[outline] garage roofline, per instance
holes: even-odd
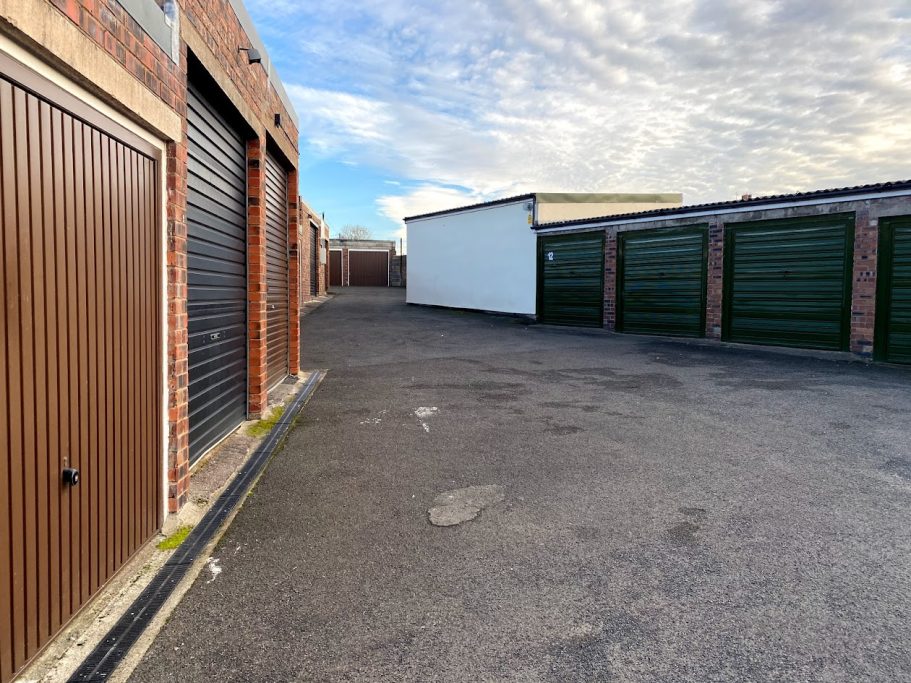
[[[530,227],[540,233],[577,228],[594,228],[628,224],[652,222],[659,220],[669,220],[679,217],[698,217],[749,212],[759,208],[772,209],[886,198],[911,195],[911,179],[850,187],[780,195],[773,195],[746,200],[737,200],[645,211],[619,215],[536,224]]]
[[[521,202],[531,200],[541,204],[629,203],[659,203],[678,204],[682,202],[682,193],[591,193],[569,192],[556,193],[550,192],[534,192],[460,207],[407,217],[402,220],[406,222],[445,215],[477,210],[495,206]]]
[[[535,199],[536,193],[525,194],[509,197],[443,210],[407,217],[403,219],[406,222],[445,215],[486,208],[496,206],[521,202]]]

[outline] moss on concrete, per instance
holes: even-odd
[[[175,532],[157,544],[157,549],[164,551],[173,550],[179,547],[184,541],[192,530],[194,528],[190,525],[181,525]]]
[[[275,408],[269,416],[252,424],[247,430],[247,435],[257,438],[265,437],[272,429],[283,415],[286,407],[282,405]]]

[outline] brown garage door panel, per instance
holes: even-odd
[[[389,260],[389,253],[384,251],[361,251],[349,250],[349,286],[388,286]]]
[[[289,365],[288,333],[289,329],[289,270],[288,247],[288,219],[287,204],[288,198],[287,175],[281,165],[271,154],[267,154],[265,167],[266,221],[267,301],[267,360],[268,386],[272,387],[287,376]]]
[[[2,217],[2,297],[5,304],[0,346],[0,440],[7,446],[0,458],[0,652],[0,681],[9,681],[159,527],[161,521],[160,292],[158,163],[150,157],[0,76],[0,213]],[[79,468],[81,480],[77,487],[62,484],[63,467]]]
[[[331,250],[329,253],[329,286],[342,286],[342,252],[339,250]]]

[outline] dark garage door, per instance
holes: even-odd
[[[310,292],[313,297],[318,296],[318,288],[319,258],[319,236],[317,227],[310,226],[310,261],[311,265],[310,272]]]
[[[3,324],[0,334],[0,571],[0,681],[7,682],[57,633],[161,525],[162,464],[160,254],[162,228],[157,151],[18,66],[0,58],[0,69],[15,76],[0,75],[0,194]],[[81,481],[75,486],[63,482],[64,467],[78,469]],[[18,84],[24,80],[56,100],[54,104]]]
[[[361,251],[349,250],[348,254],[349,276],[348,286],[389,286],[389,251]]]
[[[783,220],[727,226],[725,240],[725,302],[723,320],[723,338],[730,341],[834,350],[848,349],[854,215],[840,214],[834,216]]]
[[[604,232],[543,237],[539,238],[538,301],[538,317],[540,322],[548,324],[601,327],[603,319]]]
[[[189,414],[190,431],[189,438],[190,459],[193,463],[212,446],[236,427],[246,416],[247,361],[246,212],[246,156],[244,139],[191,84],[188,90],[188,187],[187,208],[188,242]]]
[[[329,286],[342,286],[342,250],[331,250],[329,253]]]
[[[288,376],[289,292],[288,225],[287,200],[288,196],[287,175],[281,164],[271,154],[267,154],[265,168],[267,292],[267,383],[270,388]]]
[[[898,363],[911,363],[911,217],[881,219],[880,248],[876,341],[876,359]]]
[[[618,298],[617,327],[620,332],[697,337],[704,336],[705,316],[707,229],[701,226],[681,229],[626,232],[618,234]]]

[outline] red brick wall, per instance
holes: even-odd
[[[175,64],[167,53],[160,48],[116,0],[48,0],[81,28],[84,34],[104,49],[129,72],[171,108],[182,114],[185,110],[185,51],[182,56],[181,65]]]
[[[706,305],[706,318],[705,337],[712,339],[721,339],[721,333],[723,305],[724,226],[719,219],[714,219],[709,222],[708,235],[708,251]]]
[[[264,64],[250,65],[245,53],[238,52],[238,47],[252,45],[238,20],[231,4],[226,0],[181,0],[182,20],[191,23],[200,35],[234,85],[239,91],[246,105],[252,109],[263,126],[270,126],[275,113],[282,113],[282,128],[295,150],[298,142],[298,131],[279,96],[270,83]]]
[[[167,209],[167,276],[168,318],[167,347],[168,409],[168,479],[169,485],[168,508],[171,513],[179,510],[187,501],[189,485],[188,349],[187,278],[187,235],[186,212],[187,190],[187,122],[184,114],[182,118],[182,139],[167,145],[166,173]],[[179,95],[180,110],[186,114],[186,49],[183,45],[178,79],[181,85],[176,91]]]
[[[301,245],[299,225],[299,209],[297,189],[298,185],[298,172],[294,170],[288,174],[288,200],[289,213],[288,218],[289,266],[289,374],[296,375],[300,370],[300,297],[303,272],[301,270]],[[309,288],[309,276],[305,285]]]
[[[260,418],[266,406],[268,386],[267,375],[267,328],[266,237],[264,165],[266,147],[264,138],[247,141],[247,182],[248,310],[248,411],[250,418]]]
[[[604,271],[604,299],[603,322],[605,328],[612,331],[616,329],[617,283],[617,251],[618,247],[617,232],[610,229],[606,231],[605,240]]]
[[[855,353],[872,357],[876,307],[876,277],[878,234],[878,221],[871,218],[869,210],[865,207],[857,209],[856,216],[853,267],[853,284],[851,313],[850,350]]]

